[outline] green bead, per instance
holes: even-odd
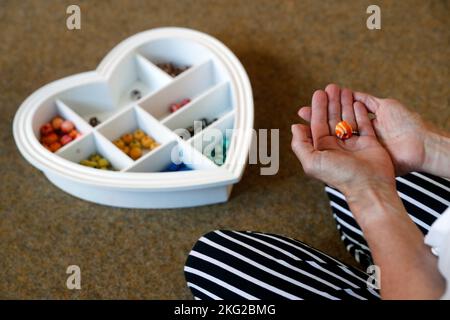
[[[98,159],[98,164],[100,168],[107,168],[109,165],[109,161],[107,159],[103,158],[102,157],[99,161]]]
[[[87,160],[81,160],[80,163],[82,165],[94,168],[97,166],[97,162],[89,160],[85,159]]]

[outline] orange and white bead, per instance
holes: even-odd
[[[342,140],[345,140],[351,138],[353,134],[353,130],[351,126],[348,122],[344,121],[342,121],[338,123],[335,128],[335,133],[338,138]]]

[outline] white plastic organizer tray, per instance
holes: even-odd
[[[35,92],[23,102],[16,114],[13,126],[15,141],[22,155],[33,165],[42,171],[50,181],[63,190],[82,199],[106,205],[135,208],[162,208],[196,206],[227,201],[233,185],[239,181],[244,170],[251,141],[251,130],[253,126],[253,103],[251,87],[246,72],[234,54],[219,41],[206,34],[184,28],[159,28],[140,33],[127,39],[114,48],[102,61],[97,70],[68,77],[46,85]],[[40,143],[40,127],[57,115],[73,123],[81,136],[52,153]],[[135,161],[112,142],[124,134],[140,128],[160,145],[145,153]],[[219,129],[228,140],[225,160],[223,164],[204,154],[206,139],[210,142],[212,129]],[[110,162],[115,171],[103,170],[84,166],[78,163],[93,154],[99,154]],[[193,122],[203,118],[213,122],[192,137],[181,138],[176,130],[192,126]],[[174,78],[157,66],[162,63],[171,63],[176,66],[189,68]],[[174,163],[184,163],[189,170],[185,171],[160,172]],[[170,112],[170,105],[189,98],[189,103],[174,112]],[[96,117],[100,123],[94,127],[89,124],[92,117]]]

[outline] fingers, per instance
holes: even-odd
[[[309,127],[305,125],[299,124],[294,124],[291,128],[293,136],[291,144],[291,147],[297,157],[301,162],[304,168],[312,165],[312,158],[314,150],[311,131]]]
[[[329,127],[327,119],[328,119],[328,100],[327,95],[323,90],[318,90],[314,92],[312,99],[311,116],[311,131],[314,144],[317,145],[318,140],[323,137],[330,135]]]
[[[341,92],[341,98],[342,116],[342,120],[344,120],[351,125],[351,127],[355,130],[357,129],[357,125],[354,112],[353,103],[353,94],[351,90],[346,88],[343,88]]]
[[[360,136],[375,136],[375,132],[374,132],[372,124],[369,118],[367,110],[365,106],[361,102],[357,101],[353,104],[353,105],[355,113],[357,125],[359,132]]]
[[[353,94],[351,90],[346,88],[341,90],[341,106],[342,120],[347,121],[355,130],[357,127],[353,107]],[[299,109],[298,114],[304,121],[311,122],[311,106],[304,106]],[[334,132],[334,127],[333,130]]]
[[[325,88],[328,98],[328,121],[330,132],[334,132],[336,126],[341,120],[341,103],[340,90],[339,86],[334,84],[330,84]]]
[[[354,92],[353,96],[355,100],[360,102],[364,104],[370,112],[375,113],[377,113],[376,112],[380,105],[380,99],[368,94],[359,92]]]
[[[334,132],[336,124],[342,120],[347,121],[354,129],[359,131],[360,135],[375,135],[373,127],[368,115],[368,110],[374,114],[380,105],[380,99],[365,93],[357,92],[353,92],[349,89],[345,88],[341,90],[336,84],[331,84],[326,87],[325,91],[317,90],[314,94],[312,100],[312,107],[307,106],[303,107],[298,111],[298,115],[303,119],[311,123],[311,129],[314,145],[317,145],[317,140]],[[358,103],[354,102],[355,99]]]
[[[311,120],[311,107],[307,106],[300,108],[299,112],[298,110],[298,115],[304,120],[308,122],[312,121]]]

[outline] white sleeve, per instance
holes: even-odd
[[[450,300],[450,206],[433,224],[425,238],[425,243],[433,248],[434,252],[438,255],[438,267],[440,272],[446,281],[446,290],[444,294],[440,299]]]
[[[445,240],[440,250],[438,264],[439,270],[446,280],[446,290],[444,294],[441,298],[442,299],[446,300],[450,300],[450,232],[448,232]]]

